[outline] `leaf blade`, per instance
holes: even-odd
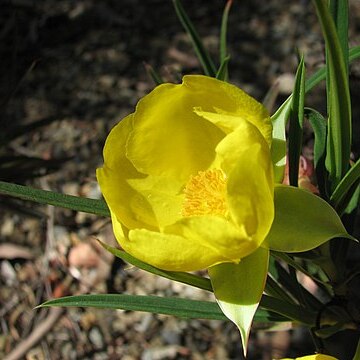
[[[320,245],[333,238],[342,237],[353,239],[346,231],[339,217],[334,209],[325,201],[319,197],[305,190],[289,186],[277,185],[275,188],[275,216],[273,224],[265,241],[266,245],[272,250],[283,252],[301,252],[310,250]]]
[[[229,14],[232,4],[233,0],[228,0],[226,4],[223,12],[220,33],[220,44],[219,48],[220,60],[220,66],[215,77],[221,80],[228,81],[228,63],[230,58],[227,52],[227,38],[228,18]]]
[[[43,204],[46,204],[61,207],[77,211],[80,211],[92,214],[108,217],[111,215],[105,202],[102,200],[73,196],[45,190],[37,189],[26,186],[0,181],[0,194],[7,195]]]
[[[327,127],[325,118],[321,114],[315,110],[310,108],[305,108],[305,115],[309,122],[313,130],[314,134],[314,163],[316,175],[317,183],[320,193],[324,199],[328,199],[327,192],[327,180],[328,174],[325,166],[326,148]]]
[[[335,25],[325,1],[321,0],[313,0],[315,5],[325,41],[326,51],[327,84],[328,112],[329,120],[326,165],[330,173],[330,177],[333,183],[333,188],[338,184],[348,169],[351,149],[351,111],[350,96],[347,72],[344,57],[347,56],[343,52]]]
[[[290,185],[294,186],[298,186],[299,163],[300,159],[302,144],[303,121],[304,117],[305,88],[305,70],[304,57],[302,56],[296,73],[294,90],[293,93],[291,111],[290,115],[289,138],[289,177]]]
[[[349,170],[335,189],[333,193],[330,198],[330,201],[337,210],[341,212],[345,209],[349,202],[352,194],[352,190],[358,186],[360,182],[360,159],[358,159],[354,165]]]
[[[191,39],[196,53],[206,75],[212,77],[216,77],[216,69],[214,64],[211,58],[205,48],[196,30],[188,16],[185,11],[180,1],[181,0],[173,0],[174,7],[177,15],[186,32],[188,33]]]
[[[223,312],[239,329],[241,336],[244,354],[246,357],[246,352],[249,335],[254,315],[258,307],[265,285],[267,275],[269,256],[269,251],[260,247],[255,252],[241,260],[240,264],[219,264],[209,269],[209,273],[215,296],[218,303]]]
[[[171,298],[167,297],[135,295],[119,294],[110,294],[94,295],[90,294],[88,295],[70,296],[57,299],[49,300],[37,307],[51,307],[55,306],[74,307],[92,307],[99,308],[118,309],[134,311],[141,311],[168,315],[186,318],[208,319],[215,320],[228,320],[221,311],[217,303],[208,301],[193,300],[181,298]],[[271,314],[266,311],[259,311],[256,319],[261,322],[274,321],[284,321],[284,318],[275,314]]]

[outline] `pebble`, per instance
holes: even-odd
[[[89,335],[89,339],[96,349],[102,349],[104,346],[104,341],[103,336],[98,327],[93,327],[89,332],[88,337]]]

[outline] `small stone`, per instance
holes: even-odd
[[[89,337],[89,339],[96,349],[101,349],[105,346],[104,345],[103,337],[98,327],[93,327],[90,331],[88,335]]]

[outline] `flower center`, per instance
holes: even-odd
[[[211,170],[201,171],[196,175],[191,177],[185,187],[184,191],[185,197],[182,209],[182,215],[186,217],[188,216],[213,215],[226,216],[227,211],[226,196],[226,176],[220,169],[212,169]]]

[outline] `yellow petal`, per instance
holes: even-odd
[[[258,130],[251,124],[247,122],[243,122],[237,130],[227,136],[219,145],[216,150],[217,150],[222,168],[228,176],[227,193],[227,199],[230,212],[230,216],[239,227],[244,227],[246,234],[254,240],[259,246],[266,236],[269,231],[274,218],[274,207],[273,192],[274,184],[272,163],[269,149],[264,139]]]
[[[207,168],[212,162],[215,156],[215,146],[223,138],[224,134],[219,128],[194,113],[193,109],[195,105],[211,110],[213,106],[214,96],[206,87],[199,89],[193,89],[188,83],[185,76],[183,84],[179,85],[164,84],[157,87],[139,102],[134,115],[134,126],[127,143],[127,156],[137,169],[142,173],[157,176],[162,176],[186,181],[190,175]],[[205,81],[212,82],[210,78],[204,77]]]
[[[184,195],[182,192],[183,184],[176,179],[148,175],[145,179],[129,179],[128,182],[134,190],[135,190],[145,198],[151,207],[160,229],[164,228],[166,226],[174,223],[181,218],[181,210],[184,199]]]
[[[255,125],[267,142],[269,147],[271,147],[272,139],[272,126],[270,118],[267,113],[263,114],[259,113],[259,118],[255,117],[251,118],[248,116],[241,114],[235,115],[223,113],[216,113],[206,112],[199,109],[194,109],[195,113],[200,116],[208,120],[217,126],[221,129],[227,134],[237,129],[243,121],[248,121],[254,125]]]
[[[164,232],[176,234],[191,239],[193,243],[199,244],[210,251],[217,252],[219,257],[218,263],[221,261],[225,261],[238,263],[240,259],[246,256],[253,251],[256,247],[241,228],[238,228],[225,218],[218,216],[207,215],[205,216],[199,216],[187,217],[182,219],[176,223],[166,228]]]
[[[185,218],[173,225],[166,228],[164,233],[154,232],[141,229],[130,230],[129,235],[129,239],[122,244],[125,250],[141,260],[162,269],[176,271],[193,271],[203,269],[224,262],[239,262],[240,259],[250,253],[254,250],[254,244],[247,239],[239,230],[220,217],[212,216],[205,216],[201,217],[195,217]]]
[[[228,83],[214,79],[201,76],[188,76],[183,79],[196,91],[204,91],[212,96],[212,108],[210,111],[200,104],[195,105],[194,111],[201,116],[213,123],[221,129],[227,134],[233,131],[245,120],[255,125],[270,145],[272,137],[272,124],[268,112],[264,106],[253,98],[237,87]]]
[[[289,358],[281,359],[282,360],[337,360],[337,359],[331,356],[322,354],[317,354],[313,355],[310,355],[294,359]]]
[[[97,169],[97,177],[101,190],[110,210],[114,212],[119,220],[128,228],[139,227],[154,229],[158,226],[152,209],[146,198],[138,192],[133,189],[127,182],[127,178],[139,178],[143,177],[133,166],[129,160],[125,157],[125,145],[129,134],[132,128],[132,114],[124,119],[112,129],[106,141],[103,154],[104,158],[104,167]]]

